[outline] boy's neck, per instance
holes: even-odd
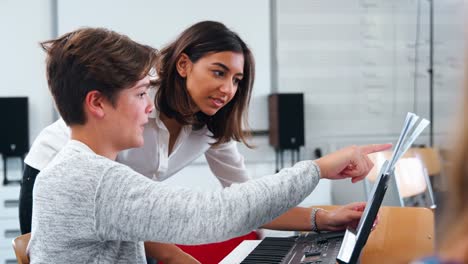
[[[74,125],[70,127],[71,131],[71,139],[79,141],[85,144],[94,152],[98,155],[103,156],[112,160],[115,160],[119,151],[119,150],[115,149],[114,144],[97,130],[85,125]]]

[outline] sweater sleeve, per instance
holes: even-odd
[[[195,244],[219,241],[247,233],[256,228],[272,220],[298,204],[310,194],[319,181],[320,173],[318,166],[313,161],[303,161],[290,168],[283,169],[275,175],[271,175],[239,184],[233,184],[227,188],[209,192],[174,186],[159,182],[154,182],[124,166],[117,165],[109,169],[103,176],[96,191],[95,202],[95,227],[98,237],[103,240],[148,241],[154,241],[183,244]]]

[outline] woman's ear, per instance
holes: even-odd
[[[88,93],[85,98],[85,101],[83,105],[84,109],[84,112],[88,115],[90,115],[95,117],[100,118],[104,117],[105,113],[104,109],[105,107],[104,103],[107,103],[106,98],[102,93],[96,90],[95,90],[88,92]]]
[[[180,76],[184,78],[187,77],[188,72],[190,71],[192,62],[191,61],[187,54],[183,53],[179,56],[179,57],[177,61],[176,66],[178,72]]]

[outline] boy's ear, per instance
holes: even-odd
[[[104,117],[105,113],[104,108],[104,104],[107,103],[107,99],[101,92],[95,90],[88,92],[88,93],[85,98],[84,107],[85,113],[88,112],[89,114],[98,118],[100,118]]]
[[[181,77],[185,78],[190,70],[192,65],[192,63],[190,59],[187,54],[183,53],[179,56],[179,57],[176,63],[176,67],[178,72]]]

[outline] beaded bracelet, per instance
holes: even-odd
[[[317,212],[320,210],[323,210],[320,208],[313,208],[311,214],[311,230],[315,232],[319,233],[320,231],[317,226],[316,217]]]

